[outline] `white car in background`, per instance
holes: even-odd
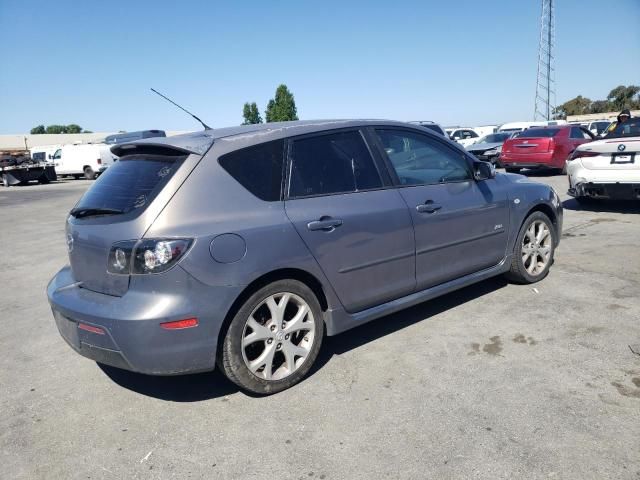
[[[452,127],[450,128],[445,128],[446,133],[449,135],[450,139],[455,141],[464,147],[468,146],[472,144],[479,139],[480,135],[471,128],[469,127]]]
[[[632,118],[626,122],[620,124],[602,139],[587,143],[577,147],[566,162],[566,167],[569,183],[569,195],[575,197],[577,201],[582,203],[595,199],[640,199],[640,118]]]

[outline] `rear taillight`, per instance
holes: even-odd
[[[548,151],[550,152],[554,151],[555,147],[555,142],[553,138],[550,138],[548,144]]]
[[[114,274],[121,274],[125,275],[134,274],[160,273],[169,269],[180,259],[193,243],[193,239],[145,239],[137,241],[127,241],[114,243],[108,255],[107,272]]]
[[[569,162],[578,158],[587,157],[592,157],[600,155],[600,153],[599,152],[591,151],[583,150],[585,151],[578,150],[574,150],[568,159]]]

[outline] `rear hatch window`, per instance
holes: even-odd
[[[556,136],[560,131],[560,129],[528,129],[524,131],[517,135],[517,138],[527,138],[525,137],[534,138],[550,138]]]
[[[122,157],[107,169],[81,199],[70,213],[77,218],[100,215],[107,215],[126,214],[132,212],[141,213],[146,207],[164,187],[170,179],[183,163],[186,155],[176,156],[139,154]]]

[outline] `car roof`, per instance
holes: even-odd
[[[190,153],[203,155],[217,139],[240,139],[244,140],[243,144],[256,144],[281,138],[335,129],[373,125],[404,126],[417,127],[404,122],[388,120],[365,119],[359,120],[351,119],[349,120],[309,120],[246,125],[206,130],[167,137],[156,137],[136,140],[113,146],[111,150],[114,154],[121,156],[137,146],[145,146],[166,147]]]

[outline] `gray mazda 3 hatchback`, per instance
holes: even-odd
[[[489,164],[478,161],[450,140],[419,126],[389,121],[299,121],[210,130],[186,135],[144,139],[111,147],[120,159],[101,176],[72,209],[65,224],[69,263],[52,278],[47,291],[58,330],[75,351],[100,363],[147,374],[164,375],[204,371],[218,367],[241,388],[262,394],[278,392],[299,382],[313,365],[325,335],[337,334],[374,319],[496,275],[505,274],[515,282],[532,283],[546,277],[562,232],[562,207],[554,189],[514,174],[496,174]]]

